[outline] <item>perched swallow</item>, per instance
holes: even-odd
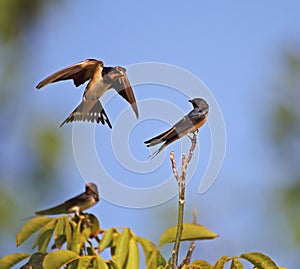
[[[89,184],[86,184],[85,192],[75,197],[68,200],[61,204],[51,208],[44,210],[35,212],[36,214],[41,215],[50,215],[74,213],[78,216],[79,216],[82,211],[87,209],[91,207],[96,204],[99,200],[100,198],[98,192],[98,190],[96,184],[92,183],[87,183]]]
[[[44,257],[48,254],[46,253],[37,252],[32,255],[27,263],[20,268],[21,269],[43,269],[43,263]]]
[[[102,61],[94,59],[88,59],[81,62],[77,63],[58,71],[41,81],[35,88],[39,89],[50,83],[56,82],[58,81],[72,79],[76,87],[84,83],[88,80],[90,80],[86,87],[83,96],[82,101],[79,105],[60,126],[73,121],[86,121],[84,120],[105,124],[105,121],[111,129],[111,125],[110,122],[99,100],[100,97],[109,89],[113,88],[125,99],[130,103],[133,110],[138,118],[138,110],[134,94],[127,76],[125,68],[120,66],[112,67],[105,67]]]
[[[200,98],[195,98],[188,101],[192,103],[194,109],[190,113],[185,116],[171,128],[165,132],[159,135],[144,142],[146,144],[148,144],[147,147],[151,147],[164,142],[164,143],[157,151],[152,154],[151,158],[155,157],[161,151],[170,144],[184,136],[197,130],[206,122],[208,115],[209,107],[207,103],[204,99]]]

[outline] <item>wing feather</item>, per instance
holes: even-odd
[[[123,72],[124,75],[119,79],[115,80],[112,85],[112,89],[113,87],[118,93],[120,95],[128,102],[132,105],[131,106],[135,113],[137,118],[139,117],[139,115],[136,100],[134,94],[134,93],[130,84],[128,77],[127,77],[125,68],[120,67],[116,67],[119,71]]]
[[[39,89],[47,85],[47,84],[63,80],[73,79],[74,83],[76,87],[82,84],[88,80],[93,76],[94,72],[98,65],[99,65],[103,66],[103,62],[98,60],[93,59],[90,59],[83,61],[62,69],[47,77],[39,83],[35,88]]]

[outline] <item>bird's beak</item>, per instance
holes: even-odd
[[[194,100],[189,99],[191,100],[189,100],[187,101],[192,103],[193,101]]]

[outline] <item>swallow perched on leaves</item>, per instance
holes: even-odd
[[[83,96],[82,101],[79,105],[60,126],[73,121],[85,121],[85,120],[104,124],[107,123],[111,129],[111,124],[99,100],[100,97],[109,89],[113,88],[125,99],[129,102],[138,119],[138,110],[134,94],[127,76],[125,68],[120,66],[112,67],[105,67],[102,61],[94,59],[88,59],[62,69],[49,76],[40,82],[35,88],[39,89],[50,83],[56,82],[58,81],[72,79],[76,87],[84,83],[88,80],[90,80],[86,87]]]
[[[85,188],[85,192],[82,193],[75,197],[68,200],[61,204],[51,208],[45,210],[34,212],[38,215],[49,215],[64,214],[75,213],[75,215],[79,216],[82,211],[87,209],[91,207],[97,203],[100,199],[98,192],[97,185],[93,183],[88,183]]]
[[[208,115],[209,107],[207,103],[204,99],[200,98],[195,98],[188,101],[192,103],[194,109],[190,113],[185,116],[171,128],[165,132],[159,135],[144,142],[149,147],[156,145],[165,142],[157,151],[152,154],[151,158],[155,157],[161,151],[170,144],[184,136],[197,130],[206,122]]]

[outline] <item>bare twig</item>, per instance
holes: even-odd
[[[187,159],[187,163],[189,163],[190,162],[194,152],[197,142],[198,129],[197,131],[196,129],[193,133],[193,137],[191,139],[192,145],[190,149],[189,155]]]
[[[195,247],[195,242],[191,242],[190,248],[189,248],[185,257],[182,261],[180,265],[177,267],[180,269],[185,265],[189,264],[191,259],[191,257]]]
[[[184,181],[186,180],[184,180],[186,177],[187,161],[185,154],[183,152],[182,157],[182,161],[181,176],[181,180]]]
[[[179,181],[179,177],[176,166],[176,160],[174,158],[174,151],[171,151],[170,156],[171,163],[172,165],[172,169],[175,177],[177,181]]]
[[[172,253],[171,263],[172,269],[177,269],[179,247],[180,245],[180,241],[182,233],[183,227],[183,220],[184,206],[185,182],[185,178],[182,177],[182,175],[179,177],[176,166],[176,162],[174,158],[174,153],[173,150],[170,154],[170,158],[172,166],[172,168],[176,181],[177,179],[179,191],[178,210],[177,230],[175,243],[174,246]]]
[[[198,209],[194,208],[193,213],[193,224],[197,224],[197,210]]]
[[[181,269],[184,265],[188,265],[190,263],[191,257],[195,247],[195,243],[196,242],[192,241],[185,257],[182,261],[178,268]],[[197,209],[195,208],[193,212],[193,224],[196,224],[197,222]]]
[[[170,152],[170,157],[172,168],[175,178],[178,183],[179,194],[178,207],[178,212],[177,229],[176,236],[171,258],[171,265],[172,269],[178,269],[183,267],[184,265],[189,263],[193,251],[195,246],[193,241],[186,256],[180,265],[178,267],[178,258],[180,243],[181,238],[183,229],[183,222],[184,210],[185,196],[186,178],[186,174],[188,163],[190,162],[194,152],[195,146],[196,148],[198,129],[193,133],[193,137],[191,138],[192,144],[189,153],[188,158],[186,158],[185,154],[182,154],[182,159],[181,174],[179,177],[176,166],[176,162],[174,158],[174,151]]]

